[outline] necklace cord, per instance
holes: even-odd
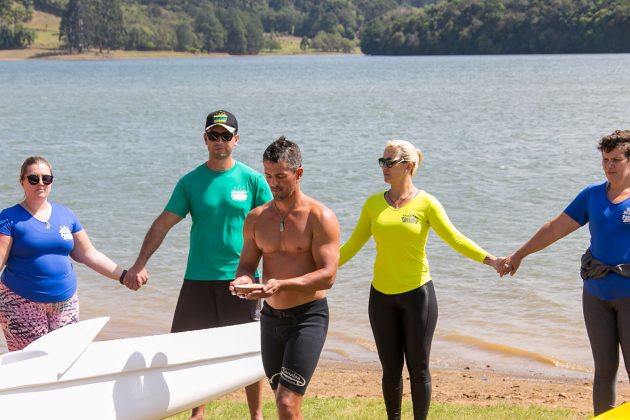
[[[45,220],[41,220],[36,217],[37,212],[36,211],[35,213],[24,199],[24,205],[27,211],[31,214],[33,218],[45,224],[46,228],[47,229],[51,229],[50,219],[52,215],[52,206],[51,204],[47,202],[47,208],[46,210],[47,216]]]
[[[394,208],[398,209],[402,203],[403,203],[409,199],[413,195],[418,191],[417,188],[415,188],[411,191],[405,196],[397,201],[393,200],[390,194],[391,189],[386,191],[386,195],[388,200],[392,205]]]
[[[279,230],[280,232],[284,232],[285,228],[285,226],[284,221],[286,216],[285,216],[282,214],[277,206],[275,199],[273,202],[275,210],[279,214],[281,221],[280,219]]]

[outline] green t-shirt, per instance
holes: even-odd
[[[193,220],[190,234],[190,247],[185,278],[192,280],[233,280],[238,264],[243,243],[242,230],[245,218],[251,210],[271,200],[272,196],[266,181],[262,175],[246,165],[236,161],[231,169],[224,171],[211,171],[204,163],[181,178],[176,185],[165,210],[185,218],[189,212]]]

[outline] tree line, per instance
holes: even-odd
[[[434,4],[414,10],[399,10],[377,18],[367,24],[361,34],[361,49],[365,54],[392,55],[463,54],[519,54],[542,53],[611,53],[630,52],[630,2],[623,0],[456,0]]]
[[[35,38],[35,33],[25,28],[24,23],[28,22],[32,17],[33,9],[32,5],[27,2],[26,3],[14,2],[10,0],[0,0],[0,49],[10,49],[23,48],[32,44]]]
[[[401,6],[418,7],[436,0],[192,0],[0,0],[6,4],[18,3],[62,17],[60,40],[63,48],[78,51],[88,48],[142,50],[164,50],[212,52],[225,52],[233,54],[256,54],[264,48],[280,48],[274,34],[285,34],[302,37],[302,48],[311,48],[323,51],[352,51],[358,42],[358,34],[366,21]],[[0,23],[5,12],[0,8]],[[24,48],[29,43],[21,43]]]
[[[302,37],[301,48],[323,51],[352,52],[358,43],[363,53],[399,55],[434,54],[490,54],[630,52],[630,0],[418,0],[88,0],[0,0],[0,48],[24,48],[33,42],[35,34],[24,27],[35,9],[61,16],[60,41],[63,48],[76,51],[88,49],[167,50],[194,52],[223,52],[231,54],[256,54],[265,49],[281,48],[274,35],[286,34]]]

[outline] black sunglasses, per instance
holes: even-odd
[[[40,180],[40,176],[38,175],[33,174],[31,175],[27,175],[26,177],[30,185],[36,185],[38,184]],[[48,185],[52,184],[53,180],[53,175],[41,175],[41,180],[44,185]]]
[[[378,163],[381,168],[387,167],[388,168],[392,168],[395,164],[403,162],[406,162],[402,159],[399,159],[395,160],[391,159],[379,158]]]
[[[206,133],[210,141],[217,141],[220,139],[225,142],[227,142],[231,141],[234,136],[234,134],[229,132],[225,132],[221,133],[212,131],[207,131]]]

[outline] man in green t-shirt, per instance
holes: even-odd
[[[125,278],[125,285],[136,290],[142,286],[142,275],[136,281],[136,274],[143,270],[152,254],[156,251],[171,228],[190,213],[192,218],[189,253],[186,271],[174,315],[171,332],[178,332],[240,324],[253,321],[256,316],[256,302],[245,300],[231,294],[229,290],[230,282],[234,279],[243,243],[242,230],[245,218],[251,210],[269,201],[272,197],[268,185],[261,174],[233,158],[232,152],[239,139],[237,119],[230,112],[221,110],[210,113],[207,117],[203,137],[208,150],[208,160],[181,178],[178,182],[164,210],[153,223],[146,235],[137,259]],[[251,418],[262,419],[262,397],[263,381],[245,387]],[[191,418],[203,419],[204,405],[193,409]]]

